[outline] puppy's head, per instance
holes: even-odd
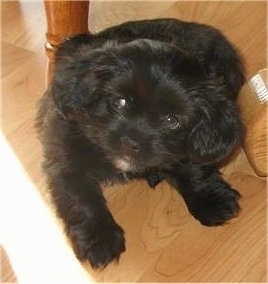
[[[126,171],[142,171],[152,168],[170,168],[174,164],[185,159],[189,159],[196,163],[206,164],[218,162],[229,154],[240,141],[242,128],[235,104],[228,96],[224,83],[219,79],[210,79],[198,62],[184,51],[162,42],[147,40],[136,40],[128,43],[120,44],[116,42],[109,42],[101,48],[90,49],[86,44],[77,45],[72,41],[64,45],[59,51],[57,57],[55,74],[52,83],[52,94],[56,105],[66,118],[75,123],[89,140],[100,148],[108,159],[119,169]]]

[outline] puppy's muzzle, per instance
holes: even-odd
[[[139,143],[132,138],[126,135],[121,137],[120,141],[122,148],[123,152],[127,154],[132,154],[140,152],[141,148]]]

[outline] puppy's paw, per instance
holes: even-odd
[[[93,268],[103,268],[108,265],[111,261],[116,260],[118,261],[121,253],[125,251],[125,242],[123,230],[119,227],[111,227],[103,228],[98,232],[93,235],[90,242],[90,246],[87,249],[87,258],[90,262]]]
[[[78,259],[83,260],[88,260],[93,268],[105,268],[108,264],[114,260],[118,261],[120,256],[125,250],[125,245],[124,232],[121,227],[115,223],[113,224],[99,224],[89,231],[84,229],[80,230],[75,229],[76,232],[71,232],[74,249]]]
[[[201,195],[190,200],[190,206],[188,203],[188,207],[193,216],[201,222],[201,224],[208,226],[216,226],[224,224],[227,221],[237,216],[239,212],[240,208],[238,201],[240,197],[239,192],[233,189],[229,188],[218,192],[212,192],[209,194],[205,193]]]

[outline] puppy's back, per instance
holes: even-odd
[[[79,35],[64,43],[60,48],[58,53],[59,57],[68,54],[73,54],[78,48],[88,46],[88,49],[94,49],[106,47],[111,43],[114,45],[128,42],[139,39],[144,39],[155,40],[170,44],[184,50],[199,61],[202,65],[206,73],[214,80],[222,80],[228,89],[230,94],[230,98],[236,99],[240,89],[245,80],[244,71],[241,56],[238,51],[218,29],[207,25],[191,22],[186,22],[176,19],[155,19],[153,20],[147,20],[127,22],[107,29],[95,34],[83,35]]]

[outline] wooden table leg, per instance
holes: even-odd
[[[47,73],[47,85],[50,81],[53,70],[54,55],[56,50],[58,46],[65,38],[78,34],[85,33],[89,33],[88,26],[88,21],[89,1],[55,1],[44,1],[46,18],[47,20],[47,29],[45,47],[46,53],[49,59]]]
[[[243,122],[246,127],[245,148],[245,152],[250,163],[252,167],[255,171],[257,175],[262,176],[267,176],[268,172],[267,165],[267,133],[268,129],[267,122],[267,112],[268,114],[267,101],[266,95],[267,89],[267,69],[262,69],[250,79],[249,79],[248,83],[243,86],[241,93],[238,99],[238,103],[241,111]],[[258,77],[257,83],[253,84],[251,79]],[[256,82],[256,79],[253,81]]]

